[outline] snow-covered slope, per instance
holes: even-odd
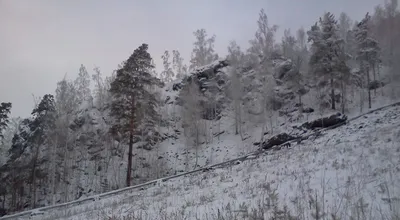
[[[400,107],[396,106],[366,115],[344,126],[324,132],[322,136],[315,139],[307,140],[289,149],[262,154],[254,160],[247,160],[240,164],[203,173],[171,180],[145,190],[136,190],[106,199],[68,208],[50,210],[42,215],[31,218],[36,219],[231,219],[269,219],[274,215],[287,216],[282,219],[289,219],[289,214],[297,219],[318,219],[324,216],[329,219],[395,219],[399,217],[400,199]],[[226,145],[234,143],[234,135],[225,134]],[[222,146],[216,140],[212,147]]]

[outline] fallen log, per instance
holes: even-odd
[[[308,129],[325,128],[337,125],[340,125],[346,122],[347,120],[347,116],[340,113],[337,113],[330,116],[317,119],[313,121],[304,123],[301,127]]]
[[[292,140],[298,139],[298,137],[292,136],[286,133],[283,133],[276,135],[267,140],[262,143],[262,148],[265,149],[270,149],[275,146],[277,146]]]

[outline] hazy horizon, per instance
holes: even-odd
[[[294,32],[301,27],[308,29],[324,12],[329,11],[337,16],[344,11],[354,20],[360,20],[367,11],[372,12],[376,5],[384,2],[380,0],[355,0],[351,2],[343,0],[334,1],[322,0],[308,0],[298,1],[288,0],[250,1],[229,0],[181,1],[177,0],[169,1],[77,1],[57,1],[43,0],[37,1],[7,0],[0,1],[0,48],[2,52],[0,56],[0,102],[13,102],[12,116],[27,117],[32,110],[33,104],[32,94],[39,96],[49,93],[54,94],[56,83],[66,75],[70,79],[74,79],[83,63],[91,74],[94,66],[98,66],[106,77],[122,62],[127,59],[134,49],[143,43],[149,44],[149,50],[159,70],[161,66],[161,56],[165,50],[179,50],[184,58],[184,62],[188,64],[194,40],[193,31],[204,27],[210,36],[216,34],[215,50],[221,56],[226,56],[228,43],[235,39],[242,48],[247,48],[248,41],[252,39],[257,28],[257,20],[260,9],[264,8],[271,25],[275,24],[279,26],[277,41],[280,41],[283,30],[289,28]]]

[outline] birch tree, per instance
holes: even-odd
[[[200,67],[209,64],[218,59],[218,55],[215,53],[214,49],[214,45],[216,36],[214,35],[210,37],[208,37],[208,35],[205,29],[198,29],[193,33],[196,39],[194,43],[194,47],[191,56],[190,65],[189,69],[193,71],[196,67]]]
[[[367,13],[364,19],[358,24],[356,29],[355,34],[357,41],[358,50],[357,55],[357,59],[360,63],[360,70],[364,73],[367,80],[367,84],[365,87],[368,93],[368,105],[371,109],[371,93],[370,86],[371,82],[370,75],[370,70],[375,68],[375,67],[379,61],[379,53],[380,49],[377,41],[373,38],[372,33],[370,27],[370,22],[371,16]]]
[[[201,96],[198,85],[192,79],[189,83],[184,86],[180,93],[180,97],[182,97],[183,104],[182,109],[182,117],[183,123],[184,133],[186,140],[186,145],[188,152],[192,145],[195,149],[195,164],[194,169],[196,169],[198,164],[198,155],[200,146],[201,130],[201,120],[202,108],[200,104]]]
[[[242,104],[243,88],[242,88],[240,72],[242,68],[242,63],[244,58],[244,54],[241,50],[240,46],[234,41],[231,41],[228,47],[228,56],[227,58],[229,62],[231,67],[230,78],[230,94],[233,100],[234,107],[235,129],[235,134],[238,135],[239,133],[242,134]]]
[[[83,65],[82,64],[79,70],[78,77],[75,79],[74,84],[77,94],[77,99],[80,104],[84,101],[89,99],[91,97],[90,84],[90,76],[87,71],[85,66]]]
[[[168,50],[166,50],[162,56],[163,64],[164,69],[161,74],[161,79],[165,82],[171,82],[173,79],[175,75],[175,74],[172,69],[170,59],[170,55]]]
[[[183,78],[187,71],[187,67],[183,64],[183,60],[184,60],[181,56],[178,50],[173,50],[172,53],[173,57],[172,59],[172,63],[173,69],[176,74],[176,78],[180,80],[183,79]]]

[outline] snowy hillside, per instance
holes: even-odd
[[[185,61],[178,50],[163,51],[161,73],[155,66],[160,54],[150,54],[152,47],[144,41],[106,77],[96,66],[91,74],[82,63],[75,79],[64,78],[58,82],[55,90],[34,98],[34,105],[30,115],[24,118],[12,119],[12,102],[0,102],[0,215],[6,219],[31,216],[37,219],[259,219],[397,219],[400,199],[398,181],[400,146],[400,108],[397,104],[380,110],[380,107],[399,101],[400,87],[400,66],[396,59],[400,53],[400,32],[394,28],[400,21],[397,0],[376,7],[374,14],[368,13],[357,23],[344,13],[337,17],[328,10],[310,24],[292,34],[290,29],[284,29],[282,40],[276,41],[278,26],[271,24],[265,10],[260,10],[255,33],[246,48],[233,41],[228,44],[226,57],[219,55],[214,47],[216,37],[202,28],[193,32],[195,39],[190,59]],[[361,115],[373,109],[379,110]]]
[[[275,63],[275,68],[279,75],[274,80],[281,81],[281,85],[275,85],[275,95],[273,100],[281,106],[275,111],[264,112],[262,105],[263,99],[263,88],[262,77],[252,70],[246,71],[241,79],[242,84],[248,92],[243,98],[243,106],[240,113],[243,117],[240,122],[240,131],[236,134],[236,127],[234,102],[229,95],[229,90],[231,79],[227,79],[231,69],[221,60],[203,67],[192,73],[191,77],[169,83],[159,91],[160,113],[163,119],[157,127],[162,139],[153,146],[144,141],[140,141],[134,144],[133,165],[133,183],[138,184],[159,178],[182,173],[242,156],[259,149],[255,143],[265,140],[281,132],[289,132],[293,126],[335,112],[327,109],[300,112],[297,100],[292,90],[293,86],[285,80],[285,75],[292,71],[292,64],[286,60],[280,58]],[[54,169],[55,175],[65,175],[63,182],[51,189],[55,193],[50,196],[45,193],[39,196],[39,207],[62,203],[84,198],[124,187],[124,178],[126,174],[127,154],[126,142],[113,140],[108,134],[110,120],[108,108],[99,108],[87,102],[79,106],[79,110],[69,119],[67,143],[60,146],[56,155],[61,159],[54,163],[61,166],[50,165],[47,169]],[[186,96],[185,84],[189,79],[197,82],[198,88],[202,89],[203,93],[196,95],[204,100],[206,104],[215,99],[216,107],[198,106],[205,111],[197,112],[200,118],[188,118],[193,121],[198,125],[190,128],[200,133],[197,142],[191,133],[185,133],[185,112],[188,108],[188,101],[180,100]],[[314,101],[315,90],[309,89],[308,93],[301,101],[305,109],[317,106]],[[379,107],[391,101],[380,94],[387,88],[378,89],[378,95],[373,97],[373,107]],[[346,112],[349,116],[356,115],[360,112],[355,103],[348,103],[350,111]],[[29,151],[21,154],[17,162],[31,157]],[[218,118],[211,120],[212,114],[218,110]],[[216,86],[219,89],[212,93],[212,86]],[[47,155],[46,147],[40,153]],[[47,193],[48,188],[44,185],[43,191]],[[29,197],[24,201],[29,204]],[[195,114],[189,112],[186,116]],[[19,202],[20,207],[25,203]],[[220,82],[215,85],[211,82]],[[5,170],[10,169],[4,165]]]
[[[399,176],[400,168],[400,106],[395,106],[363,116],[341,127],[323,132],[322,136],[294,145],[289,149],[283,149],[279,151],[269,151],[259,155],[256,159],[244,161],[240,164],[167,181],[144,190],[136,190],[106,199],[60,210],[52,210],[32,219],[197,219],[269,219],[274,216],[287,216],[282,219],[289,219],[289,215],[297,219],[318,219],[324,216],[330,219],[398,219],[400,204]]]

